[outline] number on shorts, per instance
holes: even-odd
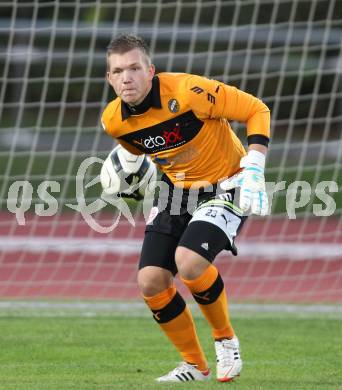
[[[208,211],[204,214],[207,216],[211,216],[209,217],[215,218],[217,214],[217,210],[212,209],[208,209]]]

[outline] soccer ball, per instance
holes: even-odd
[[[155,165],[147,155],[140,155],[138,156],[130,153],[120,145],[117,145],[110,153],[102,165],[100,176],[101,183],[104,193],[108,195],[120,194],[124,196],[131,197],[138,200],[150,195],[154,192],[157,175],[157,170]]]

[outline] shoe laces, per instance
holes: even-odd
[[[234,352],[238,352],[238,348],[236,344],[233,340],[225,339],[216,342],[216,348],[217,362],[218,362],[223,365],[232,365],[234,362]]]

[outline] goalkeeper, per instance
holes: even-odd
[[[246,212],[264,216],[268,210],[264,175],[265,157],[269,140],[270,112],[266,105],[255,97],[223,83],[195,75],[180,73],[162,73],[155,75],[155,68],[151,61],[146,44],[141,38],[131,35],[122,35],[112,40],[107,49],[107,79],[118,97],[105,108],[102,117],[104,130],[132,154],[149,154],[163,173],[162,179],[168,184],[169,191],[166,195],[161,192],[152,209],[146,228],[139,266],[138,285],[146,303],[160,327],[182,356],[182,363],[167,374],[158,378],[159,382],[205,381],[210,379],[211,372],[196,333],[195,325],[189,308],[175,287],[174,276],[178,273],[181,280],[190,291],[211,328],[217,357],[216,378],[222,382],[231,381],[240,374],[242,367],[238,339],[230,321],[224,282],[213,262],[218,253],[225,249],[237,254],[234,240],[245,219]],[[230,126],[228,120],[246,123],[248,148],[247,153]],[[199,196],[193,212],[189,212],[189,203],[195,193]],[[163,195],[168,203],[165,209],[158,206]],[[235,191],[239,198],[238,206],[234,205]],[[185,188],[181,196],[178,188]]]

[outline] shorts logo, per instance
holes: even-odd
[[[209,245],[206,241],[205,243],[202,243],[201,246],[202,248],[208,251],[209,249]]]
[[[168,102],[168,107],[170,111],[170,112],[175,113],[179,112],[180,106],[177,100],[175,99],[170,99]]]

